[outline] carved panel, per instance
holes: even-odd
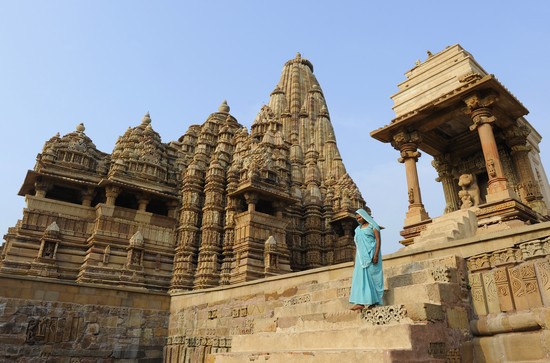
[[[484,289],[481,273],[477,272],[475,273],[471,273],[468,275],[469,281],[471,288],[471,295],[473,304],[474,312],[478,315],[486,315],[488,310],[485,302]]]
[[[431,273],[434,279],[434,281],[439,282],[447,282],[445,283],[451,282],[451,276],[452,278],[451,272],[449,268],[444,266],[437,266],[432,269]]]
[[[521,265],[510,269],[510,275],[513,295],[517,310],[524,310],[533,307],[538,307],[542,306],[542,300],[539,291],[535,268],[533,263],[525,263]]]
[[[500,307],[493,271],[482,272],[483,286],[484,288],[486,305],[489,313],[500,313]]]
[[[306,294],[304,295],[293,297],[283,302],[283,306],[289,306],[306,303],[311,301],[311,294]]]
[[[407,311],[403,305],[389,305],[387,306],[380,306],[375,308],[363,310],[362,314],[362,318],[367,322],[373,325],[384,325],[392,323],[398,323],[402,320],[407,317]]]
[[[550,306],[550,261],[546,260],[542,261],[535,262],[535,267],[540,291],[543,303],[546,307]]]
[[[510,285],[507,268],[503,267],[494,269],[493,274],[498,298],[501,311],[505,312],[514,310],[515,308]]]

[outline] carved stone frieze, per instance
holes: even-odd
[[[521,250],[522,254],[524,260],[529,260],[535,258],[539,258],[543,257],[547,255],[547,251],[545,251],[545,247],[548,243],[548,241],[544,242],[540,240],[534,240],[536,241],[525,242],[518,245]]]
[[[473,256],[467,259],[467,263],[468,269],[469,271],[474,272],[481,270],[487,270],[491,268],[490,259],[490,254],[482,254],[474,256]]]
[[[490,263],[491,267],[499,267],[509,265],[513,265],[517,263],[522,261],[522,257],[521,250],[514,248],[508,248],[506,249],[498,250],[491,253],[490,258]]]

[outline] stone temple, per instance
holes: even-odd
[[[313,65],[299,54],[284,65],[280,80],[248,131],[232,116],[226,101],[200,125],[193,125],[176,141],[163,143],[155,131],[149,114],[119,137],[111,154],[97,150],[81,123],[72,134],[54,136],[45,143],[33,170],[28,172],[19,193],[27,202],[21,218],[6,234],[0,252],[0,361],[10,362],[336,362],[550,362],[550,189],[538,148],[542,138],[524,116],[529,112],[494,76],[486,72],[460,45],[451,46],[412,67],[393,98],[396,119],[371,133],[372,138],[392,145],[404,165],[409,204],[401,234],[403,249],[384,257],[385,305],[357,313],[349,310],[348,299],[352,273],[354,210],[366,204],[344,166],[321,87],[313,73]],[[416,165],[422,161],[420,151],[433,157],[446,204],[443,216],[431,217],[423,204]]]

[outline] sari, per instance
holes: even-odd
[[[381,247],[379,250],[377,264],[373,264],[372,261],[376,246],[376,241],[374,229],[380,231],[380,227],[365,210],[360,209],[355,212],[360,215],[369,224],[363,229],[360,224],[355,230],[355,234],[354,241],[356,245],[356,254],[349,301],[354,304],[362,305],[383,304],[384,281],[383,276]]]

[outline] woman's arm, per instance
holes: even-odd
[[[380,250],[381,244],[381,238],[380,231],[377,229],[373,229],[374,234],[375,236],[376,242],[374,254],[372,259],[372,263],[375,264],[379,263],[378,262],[378,258]]]

